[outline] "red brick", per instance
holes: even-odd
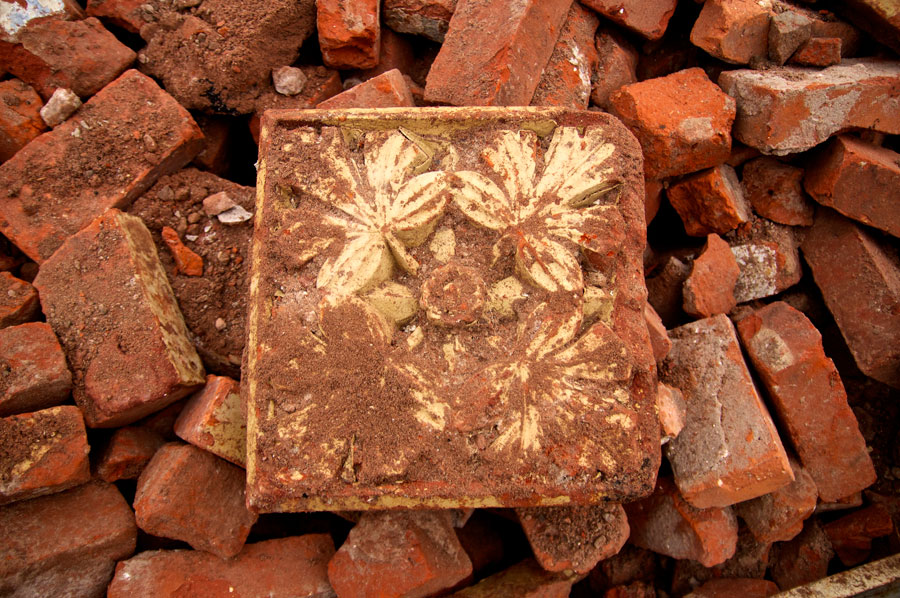
[[[761,579],[731,578],[733,579],[715,579],[708,581],[684,597],[687,598],[765,598],[779,593],[779,587],[772,581]]]
[[[821,336],[804,314],[780,300],[751,313],[739,321],[738,327],[745,349],[768,391],[779,417],[807,472],[812,476],[823,500],[832,501],[861,490],[875,481],[875,472],[855,417],[847,402],[847,396],[833,362],[824,353]],[[810,405],[810,397],[815,397],[813,409]]]
[[[257,517],[246,508],[244,494],[245,475],[243,470],[191,445],[170,442],[158,450],[139,477],[134,503],[137,525],[143,530],[154,535],[185,541],[197,550],[205,550],[223,558],[233,557],[240,552],[252,526]]]
[[[329,534],[309,534],[270,540],[248,545],[234,558],[224,560],[206,552],[186,550],[165,550],[145,551],[117,565],[107,598],[131,598],[137,596],[160,598],[180,598],[189,596],[203,598],[216,596],[257,597],[333,598],[334,594],[327,580],[326,571],[327,563],[335,551],[333,542]]]
[[[678,436],[684,426],[686,414],[686,405],[681,391],[673,387],[663,383],[658,384],[657,403],[661,428],[663,433],[662,441],[666,442]]]
[[[654,494],[643,500],[625,505],[631,530],[630,543],[676,559],[692,559],[706,566],[712,566],[721,563],[733,555],[736,548],[738,533],[737,521],[730,507],[699,509],[686,502],[670,478],[659,478]]]
[[[472,573],[472,564],[459,542],[451,524],[449,514],[444,511],[427,511],[377,512],[365,512],[328,565],[328,577],[337,594],[343,598],[421,598],[451,587]]]
[[[156,452],[165,442],[164,438],[150,429],[137,426],[126,426],[115,431],[100,456],[95,469],[96,475],[105,481],[110,482],[126,479],[136,479]]]
[[[769,25],[768,34],[768,58],[779,65],[784,65],[794,52],[810,38],[813,19],[800,11],[796,10],[787,10],[772,15]]]
[[[20,44],[0,43],[0,67],[33,86],[43,98],[48,99],[57,87],[68,88],[83,98],[94,94],[117,77],[134,62],[136,56],[134,52],[121,43],[93,17],[78,21],[46,20],[29,25],[20,34]]]
[[[13,276],[8,272],[0,272],[0,328],[26,323],[36,318],[40,310],[40,306],[37,293],[32,285]]]
[[[478,573],[490,568],[495,568],[504,560],[504,537],[503,528],[497,524],[496,518],[483,510],[479,510],[460,528],[455,530],[460,543],[472,563],[473,573]]]
[[[231,165],[231,152],[233,148],[234,138],[232,134],[232,122],[226,118],[206,115],[198,114],[193,116],[202,132],[204,139],[202,149],[193,160],[193,164],[216,175],[221,176],[227,172]]]
[[[857,56],[863,43],[863,34],[854,26],[835,17],[833,13],[822,14],[806,9],[805,14],[813,17],[810,33],[811,37],[828,38],[839,38],[841,42],[841,56],[845,58]]]
[[[0,508],[0,568],[0,594],[7,596],[104,596],[117,560],[129,557],[135,551],[136,531],[132,510],[114,485],[95,481],[64,492]]]
[[[760,156],[760,152],[755,148],[744,145],[737,141],[733,141],[731,151],[728,159],[725,163],[734,168],[737,168],[749,161]]]
[[[772,554],[771,577],[780,588],[785,591],[820,579],[826,575],[828,570],[828,565],[834,554],[831,544],[820,523],[816,518],[811,518],[806,521],[803,531],[796,537],[790,541],[776,544]]]
[[[651,178],[662,178],[690,173],[722,163],[729,157],[731,144],[731,127],[735,117],[735,102],[710,81],[702,69],[692,68],[666,76],[624,86],[610,96],[610,111],[621,119],[638,138],[644,153],[646,175]]]
[[[722,507],[761,496],[793,481],[793,476],[783,447],[771,418],[755,388],[741,352],[733,326],[727,317],[721,314],[670,330],[673,347],[660,369],[660,380],[682,390],[687,406],[685,426],[677,438],[667,444],[667,454],[678,486],[685,499],[697,508]]]
[[[772,221],[791,226],[812,226],[814,209],[803,189],[804,170],[800,168],[783,163],[771,157],[764,156],[752,160],[744,165],[742,173],[742,184],[744,195],[756,213]]]
[[[540,106],[559,106],[574,109],[587,109],[590,100],[592,75],[598,70],[599,60],[594,38],[600,21],[594,13],[577,2],[573,2],[548,62],[544,68],[530,104]]]
[[[589,577],[590,588],[597,592],[604,588],[627,585],[638,581],[651,582],[655,579],[657,570],[657,556],[651,551],[637,547],[627,543],[619,553],[601,562],[591,573]]]
[[[805,189],[817,202],[830,207],[853,219],[885,231],[900,238],[900,211],[897,206],[900,201],[900,154],[887,148],[865,142],[850,136],[843,135],[831,140],[816,157],[807,171],[804,180]]]
[[[750,530],[758,541],[770,543],[778,541],[786,541],[795,537],[802,531],[803,523],[815,510],[817,499],[817,487],[810,474],[797,463],[792,460],[791,465],[795,478],[794,482],[761,497],[735,505],[735,513],[744,520]]]
[[[352,71],[350,78],[356,78],[364,81],[394,69],[398,70],[406,76],[421,70],[423,76],[428,69],[422,70],[419,63],[421,58],[407,36],[400,35],[386,28],[381,30],[379,57],[378,64],[372,68]]]
[[[841,47],[842,43],[841,38],[811,37],[792,55],[788,62],[793,65],[823,67],[835,65],[841,63]]]
[[[765,577],[769,560],[769,555],[772,544],[759,542],[745,527],[740,527],[738,535],[737,544],[734,555],[718,565],[707,567],[696,561],[688,559],[683,559],[676,561],[672,573],[671,594],[677,596],[684,595],[709,580],[723,578],[733,579],[737,578],[760,579]]]
[[[318,109],[372,108],[401,107],[411,107],[415,104],[408,85],[400,71],[395,69],[361,83],[318,104]]]
[[[174,432],[174,424],[186,404],[187,399],[182,399],[138,421],[136,425],[154,432],[169,441],[174,441],[179,439]]]
[[[90,480],[87,438],[83,420],[79,408],[72,406],[59,406],[40,411],[11,416],[0,420],[0,441],[5,449],[0,454],[0,505],[62,491]]]
[[[608,108],[610,95],[621,87],[637,82],[636,70],[638,63],[638,52],[634,47],[625,37],[612,27],[601,26],[595,37],[595,46],[598,59],[595,70],[592,74],[592,85],[591,100],[595,105],[604,109]]]
[[[229,377],[209,375],[205,387],[188,401],[175,423],[175,432],[180,438],[239,466],[244,468],[246,457],[246,422],[241,403],[239,383]]]
[[[39,135],[47,128],[40,115],[40,111],[43,103],[36,91],[29,84],[17,79],[11,79],[0,82],[0,163],[10,158],[30,141]]]
[[[645,221],[648,225],[654,219],[661,205],[664,186],[661,181],[652,179],[645,179]]]
[[[816,507],[816,514],[859,508],[863,503],[863,493],[860,491],[833,501],[823,501],[820,499]],[[867,493],[872,492],[867,490]]]
[[[62,1],[11,3],[7,2],[0,20],[0,40],[11,42],[17,42],[23,30],[32,23],[37,23],[43,20],[56,19],[78,20],[84,18],[85,14],[81,7],[76,0],[60,0]]]
[[[660,317],[664,323],[671,324],[682,320],[682,292],[683,284],[690,272],[690,267],[674,256],[669,256],[662,266],[655,271],[653,276],[646,279],[648,291],[648,301]]]
[[[558,572],[568,570],[585,575],[600,561],[617,554],[628,539],[629,529],[625,512],[620,503],[605,503],[594,506],[576,506],[516,509],[522,528],[538,561],[545,570]]]
[[[50,326],[45,323],[33,322],[0,330],[0,367],[3,374],[0,378],[0,416],[39,410],[60,404],[68,397],[72,386],[72,378],[62,349]]]
[[[873,505],[851,513],[824,525],[824,530],[837,556],[845,566],[852,567],[865,561],[870,553],[872,540],[889,534],[895,529],[890,514],[882,505]]]
[[[726,164],[721,164],[715,167],[687,177],[669,186],[667,196],[671,204],[679,214],[688,234],[694,236],[704,236],[714,233],[721,234],[732,230],[750,219],[750,211],[734,169]]]
[[[141,7],[147,4],[144,0],[88,0],[86,10],[88,16],[95,17],[133,33],[139,33],[142,26],[149,21],[143,17],[151,18],[152,13],[144,11]]]
[[[644,316],[647,327],[655,361],[659,362],[666,356],[671,348],[671,341],[669,340],[667,331],[660,317],[654,309],[652,305],[648,302],[644,308]]]
[[[880,0],[847,0],[841,4],[848,18],[860,27],[873,35],[877,41],[891,47],[895,52],[900,52],[900,14],[890,2],[886,3]]]
[[[517,3],[497,3],[490,0],[459,0],[443,44],[428,74],[424,97],[426,101],[464,106],[473,105],[523,106],[530,104],[542,72],[549,60],[571,4],[571,0],[527,0]]]
[[[131,69],[105,88],[84,105],[78,119],[71,119],[35,140],[0,167],[0,188],[4,189],[0,206],[0,231],[39,264],[47,259],[64,241],[111,207],[125,207],[150,186],[158,177],[181,168],[201,149],[202,135],[190,115],[150,79]]]
[[[345,2],[338,0],[317,0],[317,27],[319,44],[325,65],[336,69],[363,69],[375,67],[379,61],[380,37],[380,0],[360,0],[352,2]]]
[[[569,598],[574,582],[579,578],[572,571],[565,572],[549,572],[545,570],[533,559],[526,559],[502,571],[484,579],[478,583],[452,594],[447,598]]]
[[[770,9],[756,0],[707,0],[693,26],[690,37],[691,42],[713,56],[733,64],[745,64],[766,58],[768,51],[767,43],[769,27]]]
[[[734,287],[735,300],[739,303],[774,295],[792,286],[801,280],[802,272],[798,248],[799,243],[795,228],[782,225],[754,216],[750,222],[725,235],[740,269],[740,273]]]
[[[891,134],[900,133],[900,112],[896,105],[896,90],[900,80],[900,63],[860,58],[820,70],[795,67],[781,67],[764,71],[748,70],[725,71],[718,77],[722,89],[737,101],[737,117],[733,126],[736,139],[767,154],[782,155],[804,151],[822,142],[835,133],[855,127],[872,129]]]
[[[457,4],[457,0],[384,0],[382,9],[384,23],[390,28],[400,33],[405,33],[423,36],[436,42],[443,43],[452,16]]]
[[[734,289],[740,270],[729,245],[717,235],[710,234],[701,254],[693,262],[693,268],[683,287],[684,311],[693,316],[702,318],[721,313],[727,313],[737,305],[734,296]]]
[[[130,423],[164,407],[190,393],[203,384],[205,376],[200,359],[190,341],[182,316],[158,258],[152,238],[140,219],[115,210],[110,211],[66,242],[41,268],[35,281],[47,319],[60,340],[74,373],[74,397],[90,427],[112,427]]]
[[[804,257],[823,296],[860,370],[867,375],[889,385],[900,388],[900,265],[887,246],[883,246],[871,236],[852,222],[827,209],[819,209],[816,221],[802,245]]]
[[[657,592],[653,585],[639,581],[626,585],[621,585],[609,588],[603,593],[603,598],[657,598]]]
[[[652,41],[661,38],[666,31],[669,20],[673,14],[678,0],[580,0],[586,5],[608,19]]]

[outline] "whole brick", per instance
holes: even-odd
[[[496,598],[500,597],[519,598],[569,598],[574,583],[579,578],[572,571],[558,572],[545,571],[534,559],[529,558],[484,579],[478,583],[452,594],[447,598]]]
[[[844,565],[850,567],[858,565],[867,559],[870,553],[873,539],[888,535],[895,529],[890,513],[882,505],[874,504],[863,509],[858,510],[824,525],[824,530],[836,554]]]
[[[139,477],[134,503],[137,525],[143,530],[154,535],[185,541],[197,550],[204,550],[223,558],[233,557],[240,552],[256,518],[245,506],[244,489],[245,474],[241,469],[191,445],[170,442],[158,450]]]
[[[0,438],[3,448],[0,452],[0,505],[58,492],[86,482],[90,479],[88,458],[89,448],[83,420],[79,408],[72,406],[59,406],[35,412],[16,415],[0,419]]]
[[[768,543],[791,540],[802,531],[803,523],[815,510],[817,499],[817,487],[811,475],[795,461],[791,460],[791,465],[795,480],[787,485],[761,497],[735,505],[734,511],[745,523],[758,541]]]
[[[327,580],[326,569],[328,561],[334,553],[333,542],[329,534],[309,534],[270,540],[247,545],[235,557],[225,560],[203,551],[181,550],[166,550],[146,551],[118,564],[107,594],[108,598],[131,598],[135,596],[162,598],[229,596],[267,596],[275,598],[334,598],[334,593]]]
[[[731,145],[731,127],[735,117],[735,102],[710,81],[702,69],[692,68],[661,77],[627,85],[614,92],[610,97],[610,111],[621,119],[632,131],[638,139],[644,152],[646,176],[657,179],[685,174],[724,163],[729,157]]]
[[[677,0],[579,0],[584,4],[610,20],[652,41],[661,38],[665,32],[669,21],[675,10]]]
[[[19,279],[4,271],[0,273],[0,328],[26,323],[36,317],[40,310],[40,306],[37,293],[32,285],[25,281]]]
[[[133,70],[129,70],[97,94],[83,106],[78,119],[71,119],[35,140],[0,167],[0,231],[36,262],[42,263],[69,237],[83,228],[109,208],[126,206],[150,186],[158,177],[178,169],[190,161],[202,147],[202,135],[188,112],[149,78]]]
[[[175,432],[181,439],[244,468],[246,458],[246,423],[241,404],[239,382],[227,377],[209,375],[203,389],[189,399],[175,423]]]
[[[779,593],[779,588],[774,582],[762,579],[735,578],[730,579],[712,579],[685,596],[685,598],[766,598]]]
[[[867,375],[893,387],[900,388],[900,263],[888,246],[882,244],[851,221],[824,207],[818,211],[815,223],[801,246],[804,257],[812,272],[815,281],[847,344],[860,370]]]
[[[772,554],[771,577],[781,589],[785,591],[820,579],[827,574],[829,563],[834,556],[834,552],[829,540],[817,518],[813,517],[807,520],[801,533],[790,541],[776,544]]]
[[[685,426],[677,438],[668,443],[667,455],[674,473],[674,478],[684,498],[697,508],[722,507],[761,496],[793,481],[793,473],[773,422],[754,385],[742,355],[733,326],[726,316],[720,314],[670,330],[673,348],[660,367],[660,380],[682,390],[687,406]]]
[[[597,71],[599,59],[594,39],[600,21],[595,14],[577,2],[573,2],[570,9],[550,58],[543,71],[531,101],[531,105],[546,106],[560,106],[575,109],[587,109],[590,100],[592,75]]]
[[[842,40],[839,38],[825,37],[811,37],[798,48],[788,61],[789,64],[794,65],[820,67],[825,67],[835,65],[841,63],[841,56]]]
[[[738,329],[745,348],[756,370],[765,384],[779,417],[806,470],[815,481],[819,494],[824,501],[833,501],[863,489],[875,481],[875,472],[863,438],[834,364],[824,353],[821,336],[804,314],[783,302],[775,302],[749,314],[738,322]],[[810,397],[815,397],[814,408],[810,403]]]
[[[420,35],[439,43],[443,43],[452,15],[456,8],[457,0],[384,0],[382,8],[384,24],[396,32]]]
[[[816,157],[807,171],[804,180],[805,189],[818,202],[834,209],[848,217],[885,231],[896,237],[900,237],[900,212],[897,208],[900,203],[900,154],[887,148],[872,144],[847,135],[842,135],[831,140]]]
[[[43,98],[48,99],[57,87],[68,88],[83,98],[93,95],[117,77],[134,62],[136,55],[132,50],[118,41],[114,35],[106,30],[96,18],[90,17],[83,20],[71,21],[51,19],[32,23],[19,34],[19,45],[0,41],[0,67],[33,86]]]
[[[717,58],[733,64],[747,64],[754,60],[760,60],[767,56],[770,9],[756,0],[707,0],[693,26],[690,36],[691,42]]]
[[[105,481],[110,482],[126,479],[136,479],[159,448],[165,443],[165,439],[151,429],[138,426],[125,426],[115,431],[100,456],[95,469],[96,476]]]
[[[814,209],[803,188],[804,170],[789,164],[785,164],[771,157],[763,156],[750,161],[744,165],[742,173],[742,185],[745,197],[757,214],[778,223],[794,226],[812,226]]]
[[[694,236],[704,236],[713,233],[727,233],[750,219],[750,211],[734,169],[726,164],[721,164],[713,168],[691,175],[671,185],[667,191],[667,197],[681,218],[687,234]]]
[[[737,106],[734,134],[738,140],[767,154],[784,155],[808,150],[834,134],[850,128],[865,128],[891,134],[900,133],[900,99],[896,92],[900,79],[900,63],[871,59],[853,59],[821,70],[798,67],[781,67],[764,71],[750,70],[724,71],[719,78],[719,84],[725,92],[736,100]]]
[[[443,44],[428,74],[425,91],[425,101],[463,106],[470,105],[524,106],[530,103],[542,72],[551,55],[572,0],[526,0],[514,3],[498,3],[487,0],[459,0]]]
[[[328,577],[337,594],[343,598],[422,598],[452,587],[472,573],[472,564],[458,540],[446,511],[411,511],[395,512],[365,512],[328,565]]]
[[[47,128],[40,116],[40,112],[43,102],[33,87],[18,79],[9,79],[0,83],[0,162],[6,161],[29,142],[43,132]]]
[[[0,394],[0,416],[4,416],[52,407],[61,403],[68,397],[72,386],[72,377],[60,344],[49,325],[45,323],[35,322],[7,328],[0,330]]]
[[[316,0],[318,39],[323,61],[326,66],[339,69],[357,68],[362,69],[375,67],[379,61],[380,35],[380,0],[363,0],[352,2],[343,2],[339,0]]]
[[[94,481],[66,491],[0,508],[0,535],[4,540],[0,545],[0,594],[13,598],[30,598],[40,596],[68,596],[103,597],[117,561],[130,556],[135,550],[137,532],[131,508],[113,484]]]
[[[140,219],[112,209],[71,238],[41,268],[35,281],[48,321],[60,339],[74,373],[74,397],[90,427],[113,427],[133,422],[178,400],[203,384],[205,377],[201,361],[187,335],[187,330],[150,236]]]
[[[718,235],[710,234],[707,238],[707,242],[701,254],[694,260],[692,272],[684,284],[683,292],[685,313],[702,318],[721,313],[727,313],[735,307],[734,289],[740,270],[730,247]]]
[[[413,107],[415,103],[406,81],[399,70],[394,69],[363,82],[318,104],[316,108],[327,109],[370,108],[405,107]]]

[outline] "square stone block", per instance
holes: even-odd
[[[610,115],[550,108],[401,108],[397,109],[270,111],[263,117],[255,230],[251,254],[251,291],[242,390],[247,409],[248,501],[259,511],[350,510],[413,507],[501,507],[597,503],[604,499],[629,500],[651,493],[660,461],[654,362],[642,311],[646,295],[641,258],[645,240],[641,151],[636,139]]]

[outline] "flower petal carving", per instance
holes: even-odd
[[[347,295],[374,287],[390,277],[393,271],[393,263],[392,254],[383,236],[377,233],[365,232],[350,233],[338,257],[326,259],[319,271],[316,283],[317,288],[327,287],[340,295]]]
[[[454,194],[454,201],[461,211],[478,224],[492,230],[503,232],[509,227],[514,225],[515,221],[511,209],[509,197],[491,180],[485,176],[474,171],[460,171],[454,174],[462,184]]]
[[[573,207],[584,205],[597,193],[609,185],[609,175],[612,171],[605,163],[616,149],[605,137],[603,129],[588,127],[582,136],[576,127],[559,127],[555,130],[545,157],[544,173],[534,191],[537,198],[549,193]]]
[[[583,280],[581,267],[577,259],[571,250],[549,236],[538,237],[527,233],[520,236],[516,253],[516,265],[517,273],[528,282],[551,292],[556,292],[561,290],[579,292],[583,289]]]

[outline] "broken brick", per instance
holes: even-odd
[[[724,61],[734,64],[747,64],[766,58],[768,51],[767,41],[770,24],[770,10],[766,5],[755,0],[707,0],[693,26],[690,37],[691,42],[711,55]]]
[[[59,0],[48,2],[37,2],[7,3],[0,18],[0,40],[11,42],[18,42],[21,34],[28,26],[44,20],[54,19],[75,20],[83,19],[85,15],[84,11],[76,0]]]
[[[667,331],[660,317],[654,309],[652,305],[648,302],[644,308],[644,316],[647,327],[655,361],[659,362],[667,355],[671,347],[671,341],[669,340]]]
[[[685,425],[679,436],[667,444],[667,454],[677,484],[686,501],[699,508],[723,507],[757,497],[777,489],[794,480],[784,449],[773,422],[754,385],[742,355],[732,322],[722,314],[671,329],[672,349],[660,368],[660,380],[681,390],[687,404]]]
[[[533,559],[529,558],[484,579],[476,584],[449,595],[448,598],[569,598],[574,583],[580,577],[570,571],[560,572],[550,572],[545,570]]]
[[[72,377],[60,344],[49,325],[42,322],[35,322],[0,329],[0,401],[0,416],[4,416],[43,409],[60,404],[68,398],[72,385]]]
[[[245,417],[241,407],[239,383],[229,377],[209,375],[205,388],[189,399],[175,423],[175,432],[180,438],[239,466],[244,467],[246,459],[246,426]]]
[[[109,208],[126,206],[146,189],[160,176],[178,169],[191,160],[201,147],[202,135],[188,113],[149,78],[133,70],[129,70],[97,94],[82,107],[79,119],[71,119],[31,142],[11,159],[0,166],[0,188],[5,189],[0,207],[0,231],[38,264],[47,259],[69,237],[83,228]]]
[[[604,588],[627,585],[637,581],[651,582],[656,578],[657,558],[654,552],[627,543],[616,555],[602,561],[591,572],[589,578],[590,588],[597,592]]]
[[[663,383],[658,383],[657,404],[659,415],[659,419],[663,434],[663,441],[665,442],[678,436],[684,426],[686,414],[686,405],[681,391],[676,388]]]
[[[165,439],[151,429],[138,426],[126,426],[115,431],[99,458],[95,470],[97,477],[105,481],[110,482],[126,479],[136,479],[159,448],[165,443]]]
[[[48,322],[59,338],[75,374],[74,397],[90,427],[113,427],[133,422],[178,400],[203,384],[205,376],[200,359],[189,340],[183,319],[157,255],[152,238],[140,219],[115,210],[109,211],[72,237],[42,266],[35,281]]]
[[[769,555],[772,544],[759,542],[745,527],[740,527],[738,534],[737,543],[734,555],[721,563],[710,567],[705,566],[695,560],[681,559],[676,561],[672,573],[671,594],[676,596],[686,594],[708,580],[722,578],[735,578],[762,579],[766,575],[769,559]]]
[[[783,302],[774,302],[747,315],[738,322],[738,329],[753,365],[765,384],[779,417],[807,472],[812,476],[823,500],[832,501],[861,490],[875,481],[875,472],[855,417],[847,402],[847,396],[833,362],[825,356],[820,334],[803,313]]]
[[[734,169],[726,164],[721,164],[716,167],[693,174],[669,186],[667,196],[671,204],[679,214],[688,234],[694,236],[705,236],[711,233],[723,234],[748,221],[750,217],[750,211]]]
[[[744,195],[757,214],[777,223],[794,226],[810,226],[813,222],[814,207],[804,192],[803,187],[804,170],[800,168],[783,163],[771,157],[763,156],[750,161],[744,165],[742,173],[742,184]]]
[[[40,311],[40,306],[37,293],[32,285],[13,276],[8,272],[0,272],[0,328],[12,326],[25,323],[34,319]]]
[[[779,65],[783,65],[799,47],[805,43],[811,36],[812,19],[798,10],[786,10],[785,11],[772,15],[769,25],[768,34],[768,58]]]
[[[802,531],[803,523],[815,510],[817,499],[817,489],[812,477],[805,469],[792,460],[791,465],[795,480],[787,485],[761,497],[734,505],[735,513],[743,519],[750,531],[759,542],[768,543],[791,540]]]
[[[145,10],[147,6],[154,7],[143,0],[87,0],[86,14],[91,17],[95,17],[132,33],[139,33],[141,28],[152,18],[152,11]]]
[[[779,593],[779,588],[773,581],[761,579],[733,578],[711,579],[685,596],[685,598],[766,598]]]
[[[735,102],[712,83],[702,69],[692,68],[661,77],[627,85],[614,92],[610,97],[610,111],[621,119],[632,131],[638,139],[644,152],[644,167],[647,177],[658,179],[690,173],[722,163],[729,158],[731,143],[731,127],[735,117]]]
[[[463,106],[472,105],[523,106],[530,104],[542,72],[551,55],[571,4],[571,0],[527,0],[520,4],[497,3],[490,0],[459,0],[443,44],[428,74],[424,97],[425,101]]]
[[[231,144],[234,139],[231,122],[225,118],[199,114],[193,116],[204,137],[202,150],[194,157],[193,164],[203,169],[220,176],[226,173],[231,165]]]
[[[657,598],[658,594],[655,588],[652,584],[639,581],[626,585],[619,585],[612,587],[606,589],[603,594],[603,598]]]
[[[811,37],[824,38],[838,38],[841,42],[840,51],[842,58],[857,56],[863,41],[863,37],[860,31],[851,24],[841,20],[829,13],[825,15],[811,11],[803,11],[808,15],[814,17],[811,26]]]
[[[474,512],[467,522],[463,526],[456,529],[456,533],[461,545],[472,562],[473,573],[477,574],[502,562],[504,557],[504,535],[496,524],[497,518],[483,510],[479,510]]]
[[[208,551],[222,558],[233,557],[240,552],[257,516],[246,508],[244,496],[245,473],[241,469],[191,445],[170,442],[158,450],[139,477],[134,503],[137,525],[143,530],[154,535],[185,541],[195,549]]]
[[[840,38],[822,37],[812,37],[802,44],[787,62],[792,65],[823,67],[835,65],[841,63],[841,50],[842,42]]]
[[[675,10],[677,0],[580,0],[584,4],[615,23],[640,35],[649,40],[655,40],[662,37]]]
[[[807,520],[801,533],[793,539],[787,542],[777,543],[774,547],[771,560],[771,577],[780,588],[785,591],[820,579],[827,574],[829,561],[834,557],[834,552],[826,533],[817,518],[813,517]]]
[[[873,539],[890,534],[894,528],[893,522],[890,514],[883,506],[875,504],[851,513],[824,525],[824,530],[836,554],[844,565],[850,567],[858,565],[867,559],[871,550],[871,543]]]
[[[783,225],[753,216],[750,222],[728,233],[723,237],[729,243],[741,272],[734,286],[735,301],[741,303],[774,295],[794,285],[801,280],[802,272],[798,247],[799,243],[795,228]]]
[[[161,235],[164,242],[170,251],[175,263],[175,274],[182,273],[188,276],[203,276],[203,262],[202,258],[187,247],[182,243],[176,231],[170,227],[162,227]]]
[[[450,20],[457,5],[457,0],[384,0],[382,8],[383,18],[385,25],[397,32],[423,36],[438,43],[443,43],[448,29]]]
[[[14,504],[0,508],[0,536],[4,539],[0,546],[0,594],[8,596],[104,596],[117,561],[134,553],[137,533],[131,508],[113,484],[95,481],[60,493]]]
[[[684,309],[687,314],[702,318],[731,311],[736,305],[734,294],[734,287],[740,273],[740,270],[729,245],[717,235],[710,234],[701,254],[693,262],[693,268],[683,287]]]
[[[629,529],[625,512],[620,503],[605,503],[592,506],[525,508],[515,510],[536,558],[543,568],[549,571],[559,571],[572,570],[580,574],[586,574],[600,561],[617,554],[628,539]]]
[[[417,51],[407,36],[400,35],[385,27],[381,33],[380,41],[379,60],[375,67],[362,70],[354,70],[348,78],[348,82],[356,79],[364,81],[394,69],[398,70],[404,75],[410,76],[414,74],[424,81],[424,77],[427,72],[426,60]]]
[[[459,542],[446,511],[365,512],[328,565],[328,577],[336,593],[343,598],[374,598],[384,596],[394,596],[406,598],[422,598],[452,587],[472,573],[472,564]]]
[[[40,411],[11,416],[0,420],[0,438],[5,449],[0,455],[0,505],[58,492],[86,482],[90,479],[87,438],[83,420],[79,408],[72,406],[58,406]]]
[[[597,58],[596,67],[591,75],[592,83],[591,100],[595,105],[604,109],[608,108],[610,95],[621,87],[637,82],[636,70],[638,63],[638,53],[632,44],[621,34],[612,27],[601,26],[595,37],[595,45]]]
[[[153,550],[143,552],[118,564],[108,592],[108,598],[131,598],[135,596],[152,596],[158,598],[177,598],[188,595],[199,597],[226,596],[246,597],[259,596],[318,598],[332,598],[334,593],[327,581],[326,566],[335,551],[331,535],[322,533],[274,539],[247,545],[235,557],[225,560],[203,551],[181,550]]]
[[[352,2],[344,2],[336,0],[316,0],[318,39],[323,61],[326,66],[339,69],[363,69],[375,67],[379,61],[380,37],[380,0],[364,0]]]
[[[33,139],[41,134],[47,128],[39,114],[43,103],[36,91],[29,84],[17,79],[10,79],[0,82],[0,162],[6,161]]]
[[[645,222],[648,224],[653,220],[658,212],[661,205],[664,185],[661,181],[652,179],[645,179]]]
[[[848,217],[885,231],[896,237],[900,237],[900,211],[898,207],[900,183],[900,154],[885,147],[874,145],[843,134],[831,140],[816,157],[806,172],[804,183],[807,192],[819,203],[830,207]]]
[[[587,109],[591,98],[591,89],[592,74],[597,71],[599,59],[594,39],[599,23],[597,16],[578,2],[573,2],[552,53],[543,71],[531,101],[531,105],[544,106],[559,106],[574,109]]]
[[[804,151],[822,142],[835,133],[854,127],[871,129],[890,134],[900,133],[900,114],[891,101],[900,80],[900,63],[857,58],[821,70],[796,67],[781,67],[763,71],[751,70],[724,71],[718,79],[722,89],[737,101],[737,117],[734,124],[734,135],[738,140],[767,154],[783,155]]]
[[[738,530],[737,520],[730,507],[699,509],[686,502],[670,478],[659,478],[655,492],[650,497],[625,505],[631,532],[629,543],[678,559],[692,559],[708,567],[721,563],[733,555],[737,546]]]
[[[19,45],[0,41],[0,67],[33,86],[43,98],[49,99],[55,90],[60,87],[70,89],[82,98],[93,95],[117,77],[135,61],[135,53],[116,39],[95,17],[73,21],[51,19],[34,23],[25,28],[19,35]]]
[[[665,324],[671,325],[679,321],[682,315],[683,295],[683,284],[690,272],[690,267],[675,256],[669,256],[660,268],[650,277],[646,279],[648,291],[648,301]]]
[[[413,107],[415,103],[406,81],[400,71],[394,69],[365,81],[320,103],[316,107],[322,109],[373,108],[400,107]]]
[[[876,40],[890,47],[896,52],[900,52],[900,14],[892,4],[883,2],[879,0],[846,0],[841,6],[849,19],[874,36]]]
[[[815,223],[802,244],[804,257],[812,272],[813,277],[851,352],[858,367],[864,374],[896,388],[900,388],[900,263],[887,247],[849,220],[824,207],[818,210]]]

